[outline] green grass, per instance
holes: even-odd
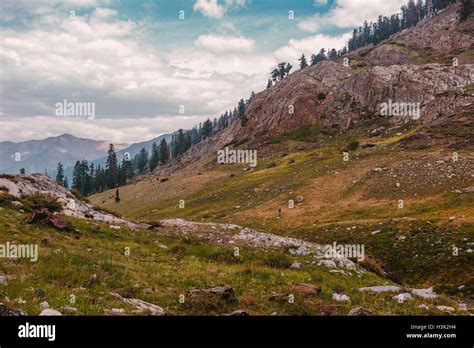
[[[268,315],[274,312],[284,315],[318,315],[317,305],[332,303],[331,295],[333,291],[343,291],[351,297],[352,303],[342,305],[339,314],[346,314],[352,307],[361,306],[368,308],[377,314],[395,315],[424,313],[416,306],[421,303],[418,299],[400,306],[387,296],[362,294],[355,289],[359,287],[390,282],[370,273],[358,277],[331,273],[326,269],[311,264],[309,258],[289,256],[281,251],[265,251],[242,247],[239,258],[234,261],[233,249],[194,239],[181,240],[177,238],[159,236],[149,231],[134,231],[124,227],[120,230],[112,230],[107,226],[84,220],[69,218],[74,227],[80,231],[80,238],[49,228],[22,223],[23,214],[4,205],[0,211],[0,244],[8,240],[26,244],[37,243],[40,251],[38,261],[33,263],[26,259],[4,260],[0,264],[0,273],[17,276],[6,285],[0,285],[0,297],[10,299],[3,302],[7,305],[24,310],[33,315],[40,313],[39,303],[46,300],[54,308],[60,310],[64,306],[75,306],[79,315],[103,315],[105,309],[123,308],[131,315],[134,308],[110,296],[108,292],[116,292],[126,297],[134,297],[162,306],[168,313],[178,315],[202,315],[223,314],[240,309],[259,315]],[[189,289],[228,285],[235,289],[237,301],[228,303],[212,298],[186,299]],[[307,298],[295,292],[295,304],[270,301],[272,293],[290,294],[294,285],[302,282],[317,284],[323,288],[319,296]],[[288,268],[293,261],[299,261],[304,265],[302,270],[293,270]],[[179,303],[180,294],[185,294],[185,304]],[[90,282],[92,274],[97,274],[97,282]],[[19,298],[26,300],[26,304],[17,304]],[[71,295],[75,295],[76,303],[70,303]],[[124,254],[125,248],[130,248],[130,256]],[[444,298],[441,303],[452,303]]]

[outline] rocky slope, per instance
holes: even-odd
[[[421,111],[418,122],[425,126],[437,119],[447,123],[446,117],[453,113],[461,112],[473,104],[474,98],[472,88],[474,77],[474,37],[473,33],[474,21],[472,16],[465,22],[459,24],[458,15],[459,4],[454,4],[434,17],[398,34],[374,47],[366,47],[347,55],[350,65],[345,67],[343,58],[324,61],[314,66],[294,72],[271,88],[256,94],[247,108],[248,124],[244,128],[236,121],[227,129],[212,136],[190,149],[183,159],[184,162],[191,162],[228,144],[243,143],[250,149],[260,148],[265,141],[303,126],[319,122],[327,126],[337,126],[345,130],[363,120],[385,117],[387,121],[395,125],[412,120],[406,116],[380,116],[380,105],[389,100],[400,103],[420,103]],[[453,58],[457,58],[457,66],[453,66]]]

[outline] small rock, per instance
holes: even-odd
[[[431,288],[423,289],[411,289],[411,292],[415,295],[421,297],[425,299],[433,299],[438,297],[438,295],[433,291],[433,287],[429,287]]]
[[[362,307],[358,307],[353,309],[347,314],[350,316],[371,316],[372,314],[373,313],[369,310]]]
[[[51,308],[50,307],[49,303],[46,301],[44,301],[40,303],[40,309],[41,311],[47,309]]]
[[[320,294],[321,292],[321,287],[318,285],[316,285],[308,284],[301,283],[296,285],[293,288],[294,291],[301,293],[305,295],[310,295],[314,296]]]
[[[24,206],[23,205],[21,202],[17,201],[12,201],[11,203],[15,208],[19,208]]]
[[[340,293],[333,293],[332,295],[332,299],[341,302],[345,302],[350,301],[350,299],[347,295]]]
[[[295,269],[302,269],[302,264],[298,262],[295,261],[290,267],[290,268]]]
[[[43,316],[60,316],[62,315],[59,311],[49,308],[42,310],[40,314],[38,315]]]
[[[385,292],[398,292],[402,289],[398,286],[374,286],[372,287],[368,287],[360,288],[357,290],[365,292],[366,291],[378,293]]]
[[[247,312],[242,310],[237,310],[233,312],[227,315],[231,316],[247,316],[251,315]]]
[[[0,305],[0,316],[24,316],[27,314],[23,312],[23,311],[15,309],[10,308],[1,304]]]
[[[448,306],[436,306],[437,309],[444,312],[449,313],[453,312],[454,311],[456,310],[452,307]]]
[[[392,299],[396,300],[401,303],[412,299],[412,297],[410,293],[401,293],[403,294],[399,294],[392,297]]]
[[[121,229],[121,226],[113,225],[108,226],[112,229],[119,230]]]
[[[429,310],[429,308],[426,304],[422,304],[417,307],[419,308],[423,308],[421,309]]]
[[[70,306],[65,306],[61,309],[66,313],[71,314],[76,314],[78,312],[77,308]]]
[[[341,308],[341,305],[335,304],[331,304],[329,305],[320,305],[316,306],[316,311],[322,313],[326,315],[330,315],[334,312]]]

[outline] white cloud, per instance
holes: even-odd
[[[388,15],[399,12],[401,5],[405,4],[407,0],[356,0],[336,0],[333,8],[328,13],[323,15],[319,14],[306,18],[298,22],[298,26],[301,30],[314,33],[318,31],[322,28],[326,28],[329,26],[335,26],[341,28],[348,28],[360,26],[366,19],[368,22],[377,20],[379,15]]]
[[[190,124],[194,125],[204,121],[207,117],[203,116],[169,116],[138,118],[130,118],[120,119],[112,118],[89,120],[82,118],[59,117],[47,116],[38,116],[34,117],[1,117],[0,141],[10,141],[17,142],[34,139],[43,139],[52,136],[56,136],[67,133],[80,137],[101,140],[107,140],[117,143],[133,143],[151,139],[161,134],[171,133],[181,128],[189,128]]]
[[[136,33],[143,29],[139,22],[119,20],[114,10],[98,8],[88,16],[77,16],[72,20],[61,14],[40,16],[30,23],[30,30],[19,30],[8,28],[2,29],[2,44],[0,48],[0,87],[2,98],[0,114],[6,117],[16,116],[20,126],[14,130],[22,136],[33,134],[40,139],[42,133],[48,132],[48,126],[35,122],[33,116],[53,116],[55,104],[66,99],[71,102],[94,102],[96,107],[96,118],[93,124],[101,124],[102,120],[115,119],[118,126],[122,120],[142,119],[162,115],[175,115],[180,122],[179,126],[188,128],[195,124],[188,115],[213,118],[223,111],[235,106],[237,100],[263,88],[267,77],[267,70],[276,63],[271,54],[258,54],[251,52],[254,41],[237,35],[229,40],[213,35],[203,36],[196,43],[196,47],[166,51],[158,45],[149,45]],[[66,122],[55,119],[52,126],[58,135],[73,130],[83,133],[83,129],[92,131],[91,138],[100,130],[89,123]],[[177,124],[172,118],[163,118],[159,131],[172,131]],[[127,137],[137,134],[124,130],[110,133]],[[186,111],[184,116],[178,114],[179,106],[184,104]],[[2,132],[0,140],[9,138],[8,132]],[[215,40],[223,46],[217,48]],[[19,58],[20,66],[14,66]],[[158,122],[155,118],[149,122]]]
[[[197,0],[193,7],[194,10],[197,11],[201,12],[204,16],[208,17],[217,18],[222,18],[225,12],[225,11],[224,7],[218,4],[217,0]]]
[[[314,5],[317,6],[323,6],[328,4],[328,0],[314,0]]]
[[[216,0],[197,0],[193,6],[194,11],[200,11],[203,15],[207,17],[220,19],[230,10],[239,8],[245,6],[248,0],[224,0],[224,3],[222,5]]]
[[[331,48],[340,49],[344,47],[350,37],[350,33],[337,36],[331,36],[320,34],[298,40],[292,39],[284,46],[275,51],[274,55],[278,61],[284,61],[289,62],[296,67],[301,54],[305,54],[308,60],[312,54],[318,53],[321,48],[323,48],[327,50]]]
[[[241,36],[240,37],[232,36],[210,35],[202,35],[194,42],[197,46],[208,49],[215,52],[249,52],[253,50],[255,45],[255,40],[251,39]]]

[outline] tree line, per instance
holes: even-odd
[[[342,56],[361,47],[372,44],[375,45],[395,34],[403,30],[417,25],[417,23],[427,18],[431,15],[435,15],[448,6],[457,2],[461,2],[460,19],[462,21],[466,20],[473,12],[474,7],[473,0],[415,0],[409,0],[407,4],[401,7],[401,12],[390,16],[379,16],[377,22],[364,22],[363,26],[353,30],[352,35],[346,46],[339,50],[332,48],[327,50],[323,48],[317,53],[311,55],[309,61],[303,53],[299,59],[299,63],[300,69],[315,65],[327,59],[334,59]],[[288,76],[293,68],[291,64],[286,62],[282,62],[270,73],[270,77],[267,82],[267,89]]]

